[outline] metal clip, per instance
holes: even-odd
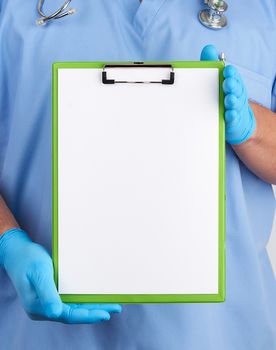
[[[221,62],[222,60],[225,64],[226,60],[226,57],[224,52],[221,52],[219,58]]]
[[[146,64],[143,62],[133,62],[135,63],[125,64],[107,64],[103,67],[102,76],[102,83],[105,84],[126,83],[132,83],[137,84],[141,83],[146,84],[152,84],[157,83],[166,85],[170,85],[174,84],[175,76],[174,70],[172,65],[168,64]],[[132,81],[122,80],[108,79],[107,76],[107,71],[108,69],[112,69],[115,68],[147,68],[170,68],[171,70],[170,74],[169,79],[163,79],[159,81]]]

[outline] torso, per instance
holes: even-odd
[[[20,0],[4,0],[2,6],[0,31],[1,45],[1,84],[0,105],[2,129],[0,133],[1,146],[0,159],[2,172],[1,190],[20,223],[36,241],[50,249],[51,245],[51,64],[56,61],[125,61],[164,60],[198,60],[203,46],[213,44],[226,55],[228,61],[238,66],[248,90],[249,97],[270,108],[273,83],[276,75],[276,4],[271,0],[253,0],[249,4],[235,0],[230,2],[228,14],[229,27],[219,31],[208,30],[199,23],[197,16],[203,2],[176,0],[144,0],[138,11],[139,1],[133,0],[71,2],[79,9],[76,15],[55,21],[44,27],[36,27],[36,1],[29,1],[23,4]],[[40,343],[48,344],[43,348],[114,349],[156,349],[160,350],[199,349],[276,349],[276,293],[275,282],[265,248],[269,236],[275,203],[271,187],[252,174],[237,158],[231,148],[227,146],[227,301],[222,304],[172,305],[141,305],[125,306],[122,315],[103,325],[93,326],[57,326],[53,323],[38,324],[27,319],[5,274],[1,271],[0,278],[5,287],[0,290],[1,316],[0,334],[5,331],[9,322],[17,329],[20,342],[25,342],[27,350],[38,348]],[[7,349],[17,349],[16,343],[7,343]],[[56,6],[54,1],[49,1],[49,5]]]

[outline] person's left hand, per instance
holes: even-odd
[[[224,77],[223,88],[225,96],[224,100],[225,114],[225,131],[226,141],[231,144],[240,144],[249,139],[252,135],[256,128],[256,121],[252,110],[249,104],[246,89],[238,71],[234,66],[229,65],[224,68]],[[219,59],[217,49],[212,45],[208,45],[203,48],[200,56],[201,61],[216,61]]]

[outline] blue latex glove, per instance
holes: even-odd
[[[225,131],[226,141],[231,144],[239,144],[250,138],[256,127],[256,121],[252,110],[248,103],[248,99],[246,89],[237,69],[233,66],[229,65],[224,68],[224,77],[223,88],[225,95],[224,101],[225,111]],[[213,45],[206,45],[201,52],[201,60],[208,61],[218,60],[218,53],[216,49]]]
[[[53,266],[51,258],[46,250],[41,246],[33,242],[23,230],[19,229],[12,229],[0,236],[0,266],[4,268],[12,281],[24,308],[31,319],[40,320],[51,320],[66,323],[94,323],[109,320],[111,312],[121,312],[121,306],[116,304],[63,304],[56,289],[53,277]]]

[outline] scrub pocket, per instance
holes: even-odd
[[[241,76],[246,87],[249,99],[258,103],[270,109],[271,109],[272,93],[272,88],[273,82],[267,77],[254,71],[250,70],[233,63],[227,61],[227,65],[231,65],[235,66],[238,70]]]

